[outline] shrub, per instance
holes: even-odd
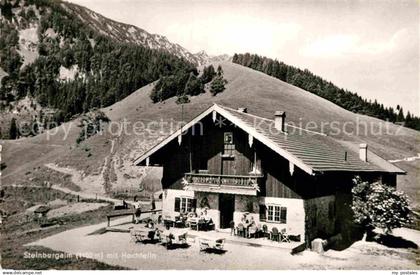
[[[182,104],[189,103],[190,101],[188,96],[186,95],[181,95],[180,97],[179,95],[176,101],[177,104]]]
[[[78,144],[99,132],[101,132],[102,131],[103,123],[109,122],[111,120],[101,111],[97,110],[82,117],[80,126],[78,127],[82,127],[82,129],[76,141],[77,145]],[[88,150],[85,147],[85,151],[90,151],[89,147]]]
[[[412,222],[412,212],[409,206],[409,201],[407,196],[402,192],[398,191],[394,188],[380,183],[379,182],[371,183],[361,180],[359,176],[354,179],[354,186],[352,190],[353,198],[353,202],[352,209],[354,213],[355,222],[364,226],[368,232],[375,228],[381,228],[387,234],[392,232],[392,229],[401,227]]]
[[[210,91],[212,94],[214,96],[219,93],[223,92],[225,88],[225,84],[228,82],[222,77],[220,76],[216,76],[212,82],[211,81],[210,87]]]

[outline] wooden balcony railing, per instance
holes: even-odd
[[[258,186],[258,179],[263,177],[260,175],[230,175],[212,174],[190,173],[185,173],[185,180],[190,184],[206,184],[220,186],[227,186],[250,187],[254,187],[254,188]]]

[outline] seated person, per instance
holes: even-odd
[[[212,219],[210,217],[208,221],[206,221],[206,230],[212,230],[214,228],[214,224]]]
[[[185,213],[183,212],[181,212],[179,216],[179,220],[182,221],[183,221],[185,217]]]
[[[146,227],[150,229],[153,229],[154,228],[154,224],[152,220],[150,218],[148,222],[145,226]]]
[[[187,215],[188,218],[192,218],[197,217],[197,213],[196,213],[194,208],[191,209],[191,210]]]
[[[212,219],[211,218],[208,214],[206,208],[203,213],[203,214],[202,218],[207,222],[208,222]]]
[[[256,237],[257,237],[258,229],[258,227],[254,224],[256,223],[254,223],[250,225],[248,229],[248,236],[249,238],[253,236]]]

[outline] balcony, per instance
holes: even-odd
[[[259,182],[263,175],[229,175],[213,174],[191,173],[186,173],[184,179],[184,185],[186,190],[206,192],[225,193],[235,194],[250,195],[256,195],[259,190]]]

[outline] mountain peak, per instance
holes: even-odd
[[[203,50],[202,50],[198,52],[193,55],[197,58],[199,64],[202,65],[210,63],[227,61],[231,59],[231,57],[230,56],[226,54],[220,55],[211,55],[207,54],[207,52]]]

